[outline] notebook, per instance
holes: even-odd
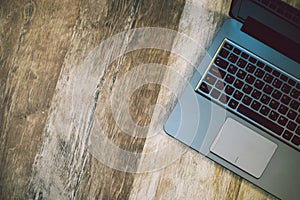
[[[300,35],[300,11],[285,2],[278,0],[232,0],[229,14],[231,18],[225,21],[204,58],[189,83],[190,87],[186,87],[185,91],[163,127],[167,133],[197,151],[270,193],[281,199],[299,199],[300,169]]]

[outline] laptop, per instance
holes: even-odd
[[[168,134],[209,158],[275,196],[282,199],[299,199],[300,175],[300,62],[300,11],[290,5],[279,0],[232,0],[229,14],[231,18],[225,21],[204,58],[189,82],[189,83],[164,125],[164,129]]]

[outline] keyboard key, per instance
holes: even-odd
[[[245,95],[242,101],[245,105],[250,105],[250,104],[252,100],[249,96]]]
[[[289,121],[287,125],[287,127],[290,131],[294,131],[295,130],[297,126],[294,122],[290,121]]]
[[[286,139],[286,140],[290,140],[292,138],[293,134],[289,131],[285,130],[287,131],[284,131],[284,133],[282,137]]]
[[[237,77],[241,78],[239,79],[244,79],[246,75],[246,72],[242,71],[244,70],[239,70],[237,73]]]
[[[228,50],[232,50],[233,48],[234,47],[230,44],[226,42],[224,45],[224,47],[228,49]]]
[[[243,87],[243,90],[246,94],[250,94],[253,88],[247,84]]]
[[[229,56],[229,51],[228,51],[225,49],[221,49],[219,55],[224,58],[227,58],[228,54]]]
[[[222,103],[227,104],[227,103],[229,99],[229,97],[227,95],[223,94],[222,93],[219,99]]]
[[[227,73],[222,70],[213,65],[209,71],[211,72],[209,73],[211,73],[217,77],[222,78],[226,75],[226,74]]]
[[[227,85],[225,89],[225,93],[229,95],[230,95],[234,92],[234,88],[228,85]]]
[[[272,72],[272,68],[270,66],[266,65],[264,69],[268,72]]]
[[[226,82],[230,84],[232,84],[235,79],[232,75],[228,74],[227,75],[225,79]]]
[[[279,112],[280,113],[284,115],[287,113],[288,109],[289,108],[283,105],[280,105],[278,110]]]
[[[207,94],[211,91],[212,88],[210,88],[212,87],[208,85],[204,82],[202,82],[199,88],[200,90]]]
[[[244,59],[248,59],[249,55],[247,53],[243,52],[241,55]]]
[[[275,88],[280,88],[283,82],[278,79],[275,79],[272,84]]]
[[[276,90],[272,93],[272,96],[276,99],[280,99],[282,95],[282,93],[280,91]]]
[[[255,64],[257,61],[258,60],[252,57],[250,57],[249,60],[251,63]]]
[[[243,93],[238,90],[236,90],[234,94],[235,95],[233,95],[236,100],[241,100],[243,96]]]
[[[251,95],[253,98],[258,99],[259,99],[262,94],[261,92],[255,89],[254,89]]]
[[[277,77],[281,76],[280,75],[280,72],[276,71],[278,70],[273,70],[272,74]]]
[[[268,96],[267,95],[263,95],[261,98],[261,102],[267,105],[269,102],[271,98]]]
[[[288,82],[291,86],[295,86],[296,85],[296,81],[295,81],[291,79],[289,79]]]
[[[224,69],[226,69],[229,63],[226,61],[218,57],[217,57],[214,63],[218,66]]]
[[[270,85],[265,85],[264,89],[263,90],[265,93],[270,94],[272,93],[273,89]]]
[[[236,100],[232,99],[231,99],[228,105],[230,107],[234,109],[238,106],[238,102]]]
[[[294,89],[293,89],[290,94],[293,98],[297,99],[299,96],[300,92],[298,90]]]
[[[287,94],[289,94],[289,93],[291,90],[291,86],[290,86],[286,84],[284,84],[281,89],[281,91],[282,91]]]
[[[259,109],[261,106],[261,104],[255,100],[254,100],[252,104],[251,103],[251,107],[255,110],[259,110]]]
[[[270,111],[270,109],[268,107],[264,106],[262,106],[260,110],[260,113],[266,116],[267,116]]]
[[[270,105],[270,107],[276,110],[279,106],[279,103],[277,101],[273,100],[271,100]]]
[[[264,84],[261,80],[257,79],[255,82],[254,86],[258,89],[262,89],[264,85]]]
[[[275,123],[269,120],[263,116],[253,111],[247,107],[242,104],[240,104],[237,110],[244,115],[248,117],[254,121],[270,130],[279,135],[281,135],[284,129],[282,127]]]
[[[281,74],[280,79],[286,82],[288,79],[288,77],[283,74]]]
[[[234,55],[236,54],[231,53],[228,58],[228,59],[230,62],[235,63],[237,61],[238,57],[239,56]]]
[[[290,104],[291,108],[295,109],[296,111],[299,107],[300,103],[298,101],[294,100],[292,100]]]
[[[299,144],[300,146],[300,137],[295,135],[292,140],[292,143],[298,146]]]
[[[239,61],[237,63],[238,66],[242,68],[244,68],[246,66],[247,62],[243,59],[239,59]]]
[[[215,89],[213,89],[211,93],[211,95],[213,98],[218,99],[218,98],[220,95],[221,94],[220,91],[219,91]]]
[[[236,80],[234,84],[234,85],[237,89],[241,89],[242,88],[244,84],[241,80],[237,79]]]
[[[267,83],[271,83],[274,77],[272,75],[268,74],[265,75],[263,80],[267,82]]]
[[[269,118],[275,121],[278,119],[279,115],[279,114],[274,111],[271,111],[269,115]]]
[[[253,65],[249,63],[246,68],[246,71],[250,72],[248,73],[253,73],[255,71],[256,67]]]
[[[260,61],[258,61],[257,64],[258,67],[263,68],[264,67],[264,63],[263,63]]]
[[[296,118],[297,114],[295,111],[291,110],[289,110],[287,116],[289,119],[294,120]]]
[[[205,81],[211,85],[215,85],[213,84],[215,83],[217,79],[213,76],[209,74],[207,74],[205,78]]]
[[[285,126],[288,120],[286,120],[288,119],[282,116],[280,116],[278,120],[278,123],[283,126]]]
[[[253,84],[255,80],[255,78],[253,76],[249,75],[247,75],[245,81],[250,84]]]
[[[232,73],[230,74],[235,74],[238,68],[233,65],[230,65],[228,69],[228,72]]]
[[[215,86],[216,86],[217,89],[222,90],[224,89],[226,85],[223,81],[219,80],[218,80]]]
[[[264,76],[265,72],[262,70],[258,68],[255,72],[254,75],[259,78],[262,78]]]
[[[241,50],[237,48],[236,48],[232,51],[236,54],[239,55],[241,52]]]
[[[288,105],[290,103],[291,99],[291,98],[285,95],[283,95],[282,99],[281,97],[281,102],[286,105]]]

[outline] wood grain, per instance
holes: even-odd
[[[131,0],[84,0],[54,0],[34,1],[0,0],[0,173],[0,199],[239,199],[274,199],[270,195],[171,138],[162,129],[162,125],[175,102],[175,98],[183,89],[184,78],[192,76],[193,71],[191,63],[196,65],[211,43],[214,36],[228,15],[230,1],[188,0]],[[169,33],[152,39],[166,49],[145,48],[128,51],[133,45],[150,43],[137,31],[146,27],[161,27]],[[192,62],[174,53],[186,46],[177,30],[199,45],[196,55],[190,54]],[[141,80],[148,81],[150,73],[155,80],[140,86],[126,99],[128,91]],[[123,129],[131,120],[136,125],[129,131]],[[91,144],[104,152],[91,152]],[[104,136],[109,143],[97,140],[97,136]],[[147,71],[137,71],[147,63]],[[299,1],[291,0],[289,2],[300,7]],[[114,152],[110,147],[110,143],[119,151]],[[181,77],[176,79],[170,70]],[[110,160],[101,160],[101,155]],[[116,101],[115,108],[111,106]],[[165,66],[159,68],[158,64]],[[127,157],[121,152],[126,152]]]
[[[1,1],[1,18],[3,29],[1,29],[1,57],[3,61],[1,63],[1,118],[0,126],[1,132],[0,165],[1,195],[2,199],[10,198],[12,199],[24,197],[29,180],[33,162],[37,152],[41,144],[41,138],[47,116],[55,88],[65,55],[70,44],[73,24],[75,23],[77,7],[76,2],[72,1],[52,1],[40,2],[28,1],[24,2],[14,1]]]
[[[11,66],[7,65],[7,71],[1,82],[5,82],[1,96],[6,105],[2,103],[1,140],[1,168],[6,169],[1,171],[1,197],[8,198],[41,198],[60,199],[81,197],[126,198],[129,194],[134,175],[113,170],[91,158],[86,151],[86,142],[89,135],[90,115],[94,112],[83,111],[99,101],[99,115],[107,120],[108,128],[107,133],[115,138],[115,142],[135,151],[142,151],[144,139],[135,141],[133,137],[122,137],[121,133],[117,133],[108,110],[102,110],[106,103],[101,104],[101,100],[106,99],[110,92],[108,88],[113,87],[114,78],[127,71],[133,64],[152,61],[161,62],[168,59],[169,53],[156,50],[140,52],[134,52],[119,59],[106,69],[98,69],[99,81],[94,85],[85,85],[89,87],[94,87],[97,97],[91,96],[84,96],[84,86],[75,84],[81,71],[80,64],[91,51],[105,39],[120,32],[137,27],[154,26],[168,27],[176,29],[184,3],[179,1],[158,2],[138,1],[89,1],[65,2],[46,1],[42,3],[32,1],[28,4],[21,5],[17,18],[19,22],[16,33],[15,48],[8,56],[14,56],[13,65],[16,69],[11,73]],[[155,102],[159,88],[155,85],[143,87],[136,95],[140,96],[146,93],[150,96],[149,102]],[[147,123],[147,117],[139,117],[139,110],[145,110],[138,104],[133,104],[132,110],[140,124]],[[73,101],[72,97],[78,98],[76,91],[82,89],[82,99]],[[16,6],[14,2],[3,2],[3,8],[8,9],[8,6]],[[88,106],[77,107],[77,103],[88,104]],[[75,108],[83,110],[74,110],[72,103],[76,104]],[[162,8],[169,9],[167,14]],[[7,36],[3,36],[2,43]],[[125,62],[128,57],[130,62]]]

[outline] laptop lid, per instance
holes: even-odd
[[[235,19],[243,23],[244,25],[241,30],[274,49],[288,57],[298,63],[300,63],[299,48],[300,50],[300,11],[288,4],[279,0],[233,0],[231,5],[230,12],[230,16]]]

